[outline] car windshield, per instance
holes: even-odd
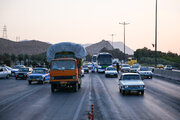
[[[136,65],[133,65],[132,68],[138,68],[140,66]]]
[[[20,67],[19,72],[29,72],[29,68],[21,68]]]
[[[122,65],[122,67],[131,67],[128,65]]]
[[[74,60],[54,60],[56,61],[52,61],[51,68],[51,70],[74,70],[76,67],[76,65]]]
[[[107,70],[108,71],[112,71],[116,70],[116,69],[112,67],[108,67]]]
[[[140,71],[150,71],[148,67],[142,67],[141,66]]]
[[[123,80],[140,80],[140,76],[138,75],[124,75],[123,78]]]
[[[46,73],[46,71],[42,69],[35,69],[34,68],[33,73],[42,73],[42,74]]]

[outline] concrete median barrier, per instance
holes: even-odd
[[[156,76],[157,76],[166,78],[179,81],[180,83],[180,72],[176,71],[167,70],[159,69],[154,69],[154,73],[153,71],[155,77]]]

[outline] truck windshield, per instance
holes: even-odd
[[[73,60],[55,60],[57,61],[52,61],[51,68],[51,70],[74,70],[76,67],[75,61]]]

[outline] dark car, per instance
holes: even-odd
[[[20,78],[23,79],[27,79],[27,76],[32,73],[33,69],[30,67],[23,67],[25,68],[20,68],[18,72],[16,72],[16,77],[15,75],[16,79]]]

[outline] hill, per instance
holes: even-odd
[[[106,48],[108,50],[113,50],[113,46],[107,41],[103,40],[97,43],[93,44],[92,44],[87,47],[86,48],[87,53],[91,55],[96,54],[98,54],[99,53],[101,49]]]
[[[39,54],[47,51],[48,48],[51,44],[48,43],[35,40],[31,40],[16,42],[9,40],[1,38],[0,39],[0,46],[1,44],[0,50],[0,54],[1,54],[5,53],[18,55],[19,54],[26,54],[30,55],[35,54]]]

